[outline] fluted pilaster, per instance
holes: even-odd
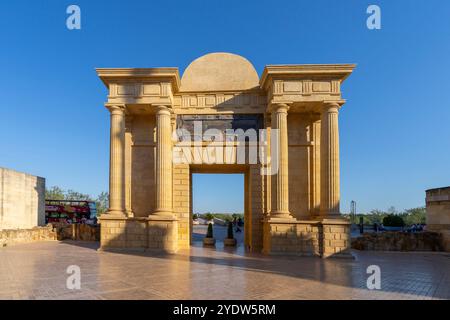
[[[172,167],[173,166],[172,159],[172,136],[171,113],[168,107],[164,106],[159,106],[156,112],[156,120],[157,124],[156,131],[156,209],[154,213],[155,215],[166,216],[172,216]]]
[[[278,149],[278,171],[274,176],[276,180],[275,193],[276,200],[274,204],[275,206],[271,211],[270,216],[276,218],[292,218],[289,211],[289,188],[288,165],[288,140],[287,117],[289,106],[285,104],[277,104],[273,106],[273,122],[272,124],[273,128],[277,130],[276,141],[271,141],[271,147]],[[275,142],[278,145],[274,145]]]
[[[125,137],[125,106],[115,105],[113,106],[108,106],[110,113],[111,120],[110,127],[110,168],[109,201],[109,207],[108,214],[115,215],[125,215]]]
[[[335,103],[324,103],[322,110],[321,121],[321,189],[320,214],[325,217],[336,216],[340,214],[340,175],[339,152],[339,133],[338,122],[339,104]]]

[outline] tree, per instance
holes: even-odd
[[[214,215],[210,213],[206,213],[204,216],[204,218],[208,221],[210,221],[214,219]]]
[[[426,224],[426,211],[425,207],[422,207],[407,209],[401,212],[398,211],[392,206],[385,211],[376,209],[371,211],[367,214],[357,215],[363,217],[364,224],[368,225],[372,225],[375,223],[379,224],[383,222],[384,218],[388,216],[395,215],[400,216],[403,220],[405,225],[422,224]],[[352,221],[352,223],[359,223],[359,221]]]
[[[398,214],[398,212],[394,206],[390,206],[387,211],[388,214],[390,215],[394,215]]]
[[[54,186],[50,188],[45,190],[45,199],[50,200],[65,200],[65,191],[62,189],[56,186]]]
[[[109,206],[109,194],[106,192],[101,192],[98,196],[96,200],[97,211],[99,214],[103,214],[104,213],[108,210]]]
[[[91,201],[92,199],[90,195],[81,193],[70,189],[66,192],[65,196],[65,200],[84,201]]]
[[[102,214],[108,210],[109,206],[109,193],[105,192],[100,193],[95,200],[90,195],[81,193],[70,189],[66,191],[58,186],[53,186],[49,189],[46,189],[45,196],[46,200],[61,200],[84,201],[96,201],[97,213]]]
[[[420,224],[425,224],[426,222],[426,208],[424,207],[420,207],[416,208],[406,209],[402,215],[405,221],[406,226],[407,225]]]
[[[384,217],[388,215],[388,213],[381,210],[375,209],[376,210],[372,210],[368,215],[364,215],[363,217],[364,221],[364,224],[371,225],[375,223],[381,224],[384,218]]]
[[[89,201],[91,200],[91,196],[87,194],[83,194],[73,190],[69,190],[65,191],[65,190],[57,186],[54,186],[49,189],[46,189],[45,197],[49,200],[60,200]]]
[[[383,218],[383,225],[389,227],[403,227],[405,224],[403,218],[399,215],[393,214],[391,214]]]

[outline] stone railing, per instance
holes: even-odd
[[[404,232],[383,232],[381,233],[367,233],[357,238],[352,239],[351,245],[353,249],[362,250],[387,251],[443,251],[442,241],[442,237],[439,233],[433,232],[406,233]]]

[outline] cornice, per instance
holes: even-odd
[[[178,68],[174,67],[162,67],[160,68],[96,68],[97,75],[98,75],[105,85],[109,88],[109,84],[113,81],[122,80],[140,80],[138,81],[147,80],[162,80],[166,79],[171,82],[174,90],[174,92],[178,92],[180,87],[180,81],[179,72]]]
[[[290,78],[310,76],[329,76],[337,80],[344,81],[353,71],[357,64],[303,64],[301,65],[267,65],[264,70],[260,80],[260,84],[261,88],[266,89],[273,78],[282,79],[283,77]]]

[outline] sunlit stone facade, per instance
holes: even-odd
[[[189,65],[180,80],[178,68],[159,68],[137,69],[127,68],[97,69],[98,74],[109,90],[106,105],[111,114],[110,201],[110,210],[101,217],[101,249],[113,249],[117,248],[174,252],[190,247],[192,227],[192,203],[191,174],[196,173],[243,173],[245,177],[245,245],[248,250],[268,254],[289,254],[322,256],[346,255],[349,247],[349,222],[340,216],[339,137],[338,121],[340,109],[345,102],[341,95],[341,84],[353,71],[354,65],[344,64],[322,65],[267,65],[260,78],[251,63],[243,57],[227,53],[212,53],[199,58]],[[251,142],[202,137],[198,140],[184,141],[174,134],[183,128],[189,133],[191,122],[197,120],[203,129],[217,129],[220,133],[229,128],[264,130],[267,140],[258,135],[257,156],[251,157]],[[189,161],[178,161],[180,152],[185,154],[187,149],[190,157]],[[247,152],[243,162],[239,155],[240,146]]]

